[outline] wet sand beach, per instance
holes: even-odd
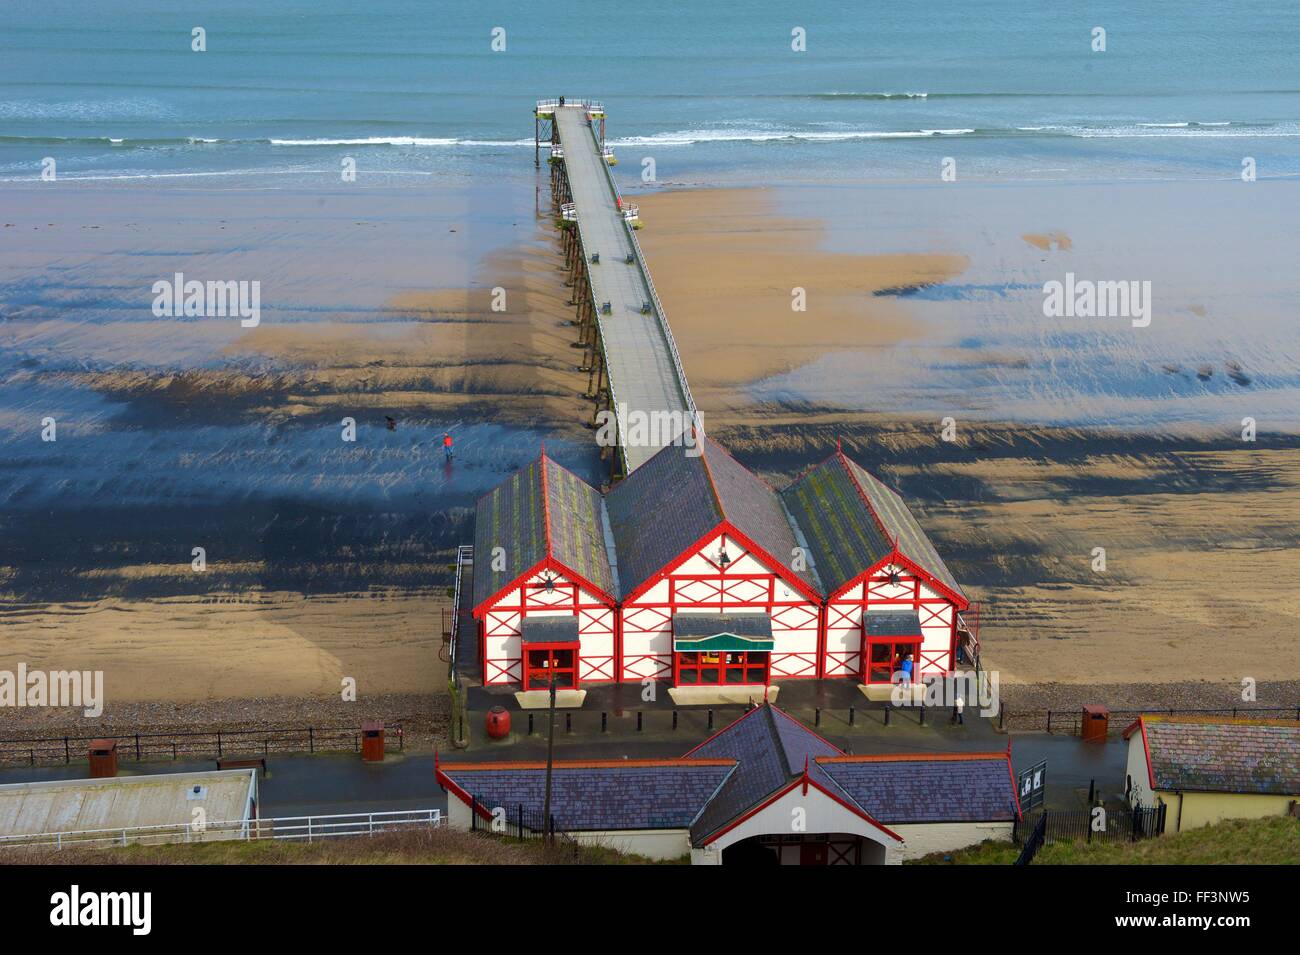
[[[358,676],[364,694],[425,692],[442,678],[436,656],[454,546],[469,541],[473,500],[547,444],[548,451],[594,482],[599,478],[562,276],[552,226],[533,189],[300,194],[271,209],[265,196],[220,190],[179,190],[167,201],[127,189],[103,189],[53,208],[16,189],[0,237],[0,666],[101,668],[117,701],[333,696],[343,675]],[[1201,185],[1170,187],[1158,201],[1169,233],[1199,206],[1221,216],[1225,232],[1251,222],[1259,260],[1227,282],[1219,265],[1246,268],[1240,248],[1188,249],[1174,237],[1105,242],[1091,206],[1124,204],[1110,192],[972,190],[957,204],[928,187],[897,185],[856,188],[699,190],[642,195],[642,240],[709,432],[772,481],[784,481],[832,451],[835,441],[901,491],[980,610],[986,661],[1019,684],[1174,685],[1296,680],[1297,532],[1296,343],[1286,308],[1295,295],[1280,226],[1294,191],[1232,207]],[[1045,327],[1035,299],[1045,277],[1069,269],[1102,275],[1124,264],[1131,245],[1163,245],[1162,306],[1146,339],[1118,327]],[[148,312],[150,282],[175,272],[239,274],[252,262],[264,277],[264,323],[159,321]],[[455,465],[442,461],[439,438],[449,428],[457,437]],[[57,444],[39,442],[43,416],[60,420]],[[1259,418],[1258,441],[1239,440],[1243,414]],[[1138,205],[1117,233],[1147,220],[1152,208]],[[192,547],[206,547],[207,571],[190,570]],[[940,419],[953,416],[958,440],[940,441]],[[343,416],[357,420],[357,442],[340,440]],[[1093,547],[1107,548],[1107,572],[1091,570]],[[805,289],[808,311],[791,311],[792,288]],[[507,311],[491,310],[493,288],[507,289]]]

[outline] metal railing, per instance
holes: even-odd
[[[459,673],[457,669],[458,632],[462,590],[462,578],[465,565],[473,563],[474,551],[473,545],[459,545],[457,549],[450,638],[450,667],[453,678],[459,686]]]
[[[638,268],[653,304],[658,325],[667,345],[681,392],[691,419],[699,432],[703,433],[703,426],[695,404],[673,335],[666,319],[666,312],[650,274],[645,255],[636,236],[636,231],[629,219],[624,216],[623,221],[628,238],[638,262]],[[608,185],[617,207],[622,208],[622,198],[611,170],[606,164],[604,168]],[[595,129],[590,133],[595,142]],[[601,144],[597,143],[598,151]]]
[[[583,107],[590,112],[601,113],[605,111],[602,101],[588,100],[570,100],[566,98],[564,106]],[[558,98],[536,100],[535,112],[542,112],[551,111],[561,105]]]
[[[32,738],[0,738],[0,764],[22,762],[35,766],[39,762],[72,762],[73,758],[86,759],[90,742],[100,739],[117,740],[119,759],[171,759],[255,755],[351,751],[361,752],[361,733],[359,727],[309,727],[300,727],[233,730],[159,732],[110,735],[105,734]],[[386,728],[387,741],[395,738],[399,750],[403,749],[404,739],[401,724],[393,724]]]
[[[1300,720],[1300,706],[1274,707],[1257,707],[1240,706],[1212,708],[1169,708],[1109,709],[1108,734],[1121,733],[1140,716],[1218,716],[1227,718]],[[1082,705],[1068,709],[1030,710],[1015,710],[1006,706],[1003,721],[1017,730],[1043,730],[1049,733],[1079,735],[1082,722]]]
[[[446,824],[440,809],[417,810],[311,816],[279,817],[233,821],[210,822],[200,826],[193,824],[157,825],[0,836],[0,848],[109,848],[134,844],[147,845],[222,841],[297,840],[309,842],[338,837],[375,834],[385,832],[426,827],[439,828]]]

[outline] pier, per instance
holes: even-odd
[[[637,238],[638,209],[622,199],[609,168],[615,157],[605,141],[605,112],[602,103],[580,100],[542,100],[535,106],[535,162],[539,167],[544,152],[550,165],[552,202],[561,237],[578,338],[575,347],[583,350],[581,369],[589,374],[586,396],[594,401],[592,427],[599,427],[605,411],[613,415],[613,441],[602,442],[601,456],[610,462],[610,482],[626,476],[668,444],[681,441],[688,428],[703,431],[669,325]]]

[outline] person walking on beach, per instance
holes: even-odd
[[[443,439],[443,444],[446,461],[450,463],[453,458],[453,439],[449,432],[444,432]]]

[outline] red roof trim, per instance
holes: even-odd
[[[728,759],[686,760],[682,758],[663,759],[604,759],[582,760],[558,760],[553,762],[553,769],[597,769],[630,767],[638,769],[651,768],[688,768],[697,766],[712,767],[732,766],[737,761]],[[522,761],[502,760],[492,762],[458,763],[446,764],[446,770],[453,772],[469,772],[515,770],[545,770],[546,761]]]
[[[786,569],[785,565],[742,532],[727,520],[723,523],[729,536],[735,538],[745,545],[746,549],[758,555],[770,570],[797,590],[810,601],[820,605],[823,596],[791,570]]]
[[[1150,787],[1153,793],[1157,790],[1152,764],[1148,736],[1144,717],[1139,717],[1139,721],[1141,728],[1143,747],[1148,773]]]
[[[468,806],[475,807],[475,802],[473,797],[443,772],[438,760],[438,755],[435,750],[435,781],[442,786]],[[491,812],[485,807],[479,805],[478,810],[479,815],[486,819],[491,819]]]
[[[474,608],[471,615],[480,619],[490,607],[495,605],[507,592],[520,586],[522,582],[544,570],[552,570],[589,591],[609,607],[613,608],[616,603],[613,597],[581,575],[571,570],[568,566],[548,555],[523,573],[513,579]]]
[[[726,522],[722,522],[715,526],[686,548],[675,558],[644,581],[636,588],[623,598],[621,602],[624,607],[628,604],[638,599],[660,581],[664,579],[698,552],[714,537],[721,533],[725,533]]]
[[[803,774],[791,780],[774,793],[707,837],[700,846],[710,845],[727,833],[782,798],[796,788],[810,786],[892,838],[901,843],[902,837],[877,821],[860,808],[849,803],[832,793],[816,781]]]
[[[969,609],[970,601],[953,590],[907,555],[895,550],[848,581],[828,596],[827,603],[833,602],[849,589],[891,563],[902,565],[955,605],[960,612]]]

